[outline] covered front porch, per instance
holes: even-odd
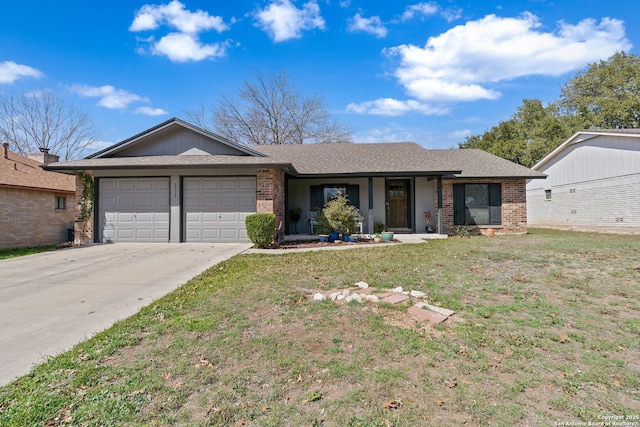
[[[420,176],[411,176],[342,176],[307,178],[285,177],[285,236],[311,236],[317,234],[314,218],[330,200],[339,193],[346,194],[350,204],[358,208],[363,218],[362,222],[359,226],[359,234],[374,234],[377,228],[382,227],[396,233],[443,234],[442,224],[438,222],[438,208],[443,202],[438,203],[437,196],[443,192],[438,190],[442,184],[442,177],[430,175]],[[425,212],[430,212],[430,222],[427,216]]]

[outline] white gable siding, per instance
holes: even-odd
[[[527,202],[528,222],[530,226],[542,226],[619,231],[640,227],[640,138],[613,136],[597,136],[591,139],[585,138],[568,146],[554,157],[541,165],[537,170],[548,175],[547,180],[531,180],[527,185]],[[546,191],[551,190],[551,198],[547,199]]]

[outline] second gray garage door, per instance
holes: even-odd
[[[256,177],[183,177],[183,203],[185,227],[185,241],[190,242],[248,242],[245,225],[246,216],[256,212]]]

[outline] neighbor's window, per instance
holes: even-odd
[[[66,197],[55,197],[55,209],[58,210],[65,210],[66,208]]]
[[[502,225],[501,205],[502,201],[501,194],[501,184],[454,184],[453,188],[454,192],[454,225]]]
[[[552,192],[549,188],[549,190],[545,190],[545,200],[551,200],[552,198]]]

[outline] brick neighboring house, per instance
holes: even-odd
[[[86,222],[76,221],[76,241],[93,242],[225,242],[248,241],[244,224],[245,217],[252,213],[273,213],[284,234],[313,234],[311,215],[338,192],[344,193],[363,215],[362,233],[373,233],[377,222],[398,233],[425,233],[428,224],[423,213],[430,210],[437,233],[452,233],[456,225],[477,225],[481,232],[492,230],[496,233],[523,233],[527,231],[525,183],[527,179],[541,179],[546,175],[478,150],[428,150],[414,143],[322,144],[264,146],[243,146],[181,120],[174,118],[81,160],[49,164],[45,169],[77,174],[77,195],[81,194],[80,176],[89,176],[95,183],[94,217]],[[304,213],[295,222],[288,213],[295,207]]]
[[[2,143],[0,155],[0,248],[53,245],[68,241],[68,230],[74,228],[75,182],[74,177],[59,173],[45,171],[41,167],[44,163],[58,162],[58,156],[43,152],[28,158],[9,151],[9,143]]]

